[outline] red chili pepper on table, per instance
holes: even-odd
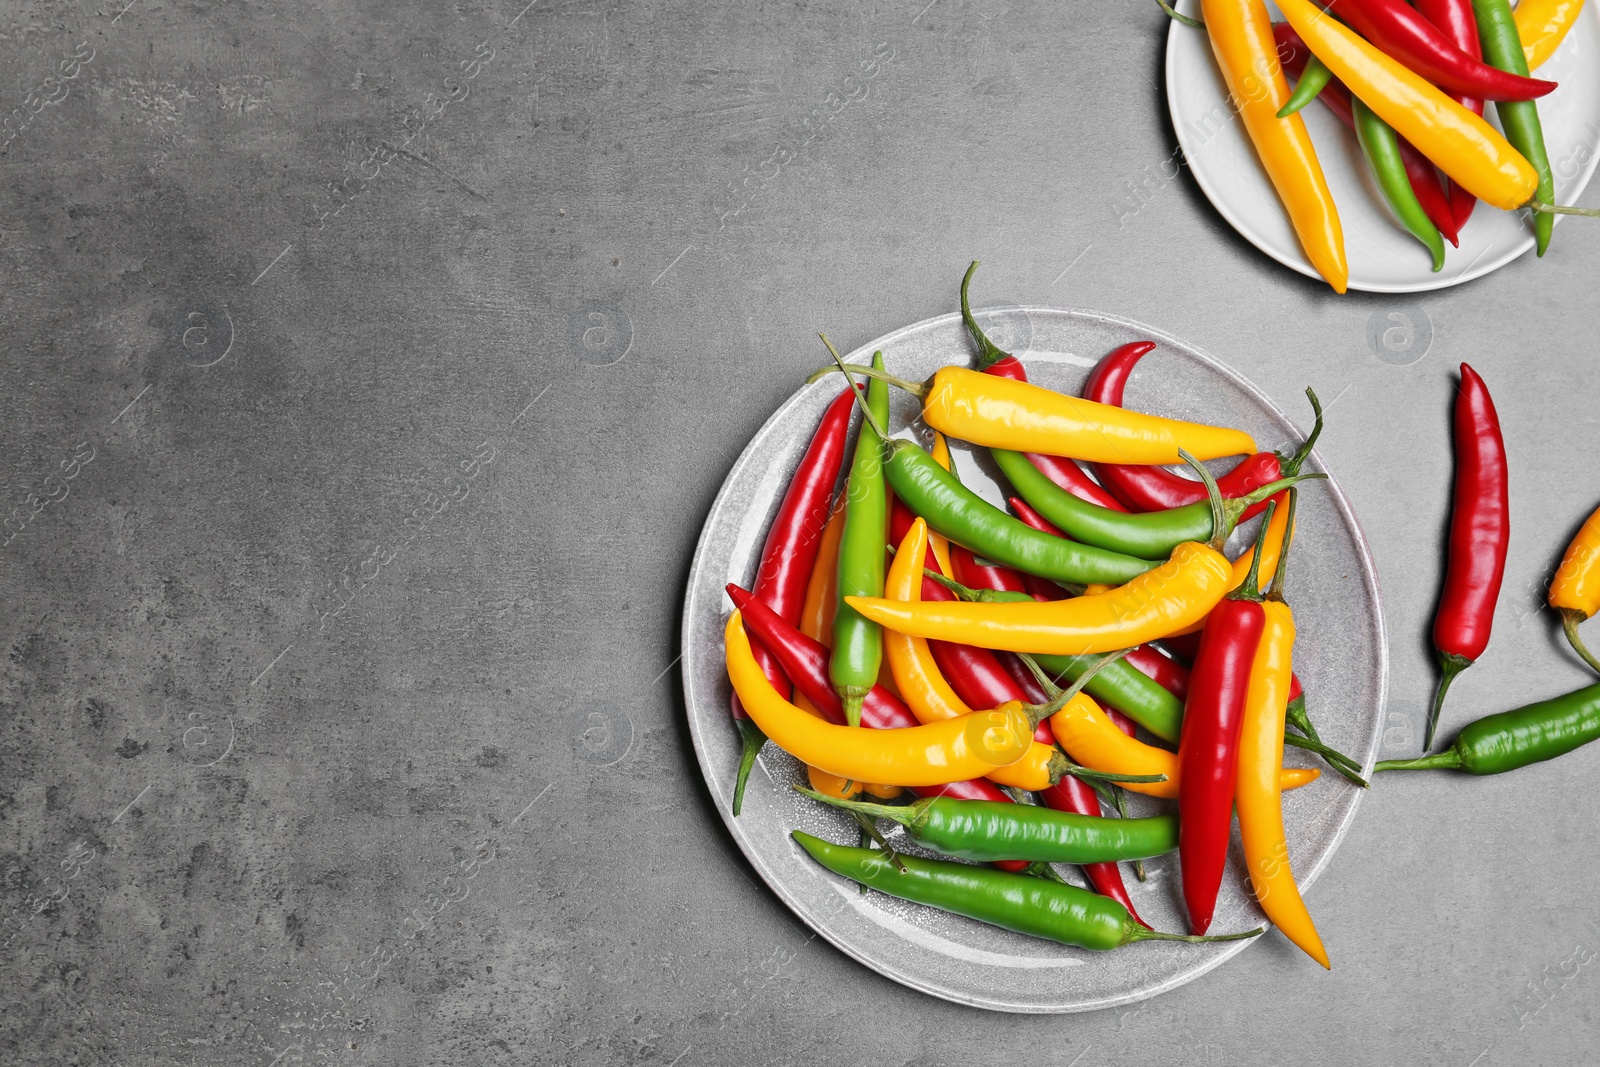
[[[1402,0],[1334,0],[1327,9],[1375,46],[1447,93],[1456,93],[1487,100],[1525,101],[1544,96],[1556,88],[1556,83],[1504,72],[1461,50],[1438,26]]]
[[[1416,9],[1438,28],[1450,42],[1474,59],[1482,61],[1482,50],[1472,0],[1417,0]],[[1477,203],[1477,199],[1452,180],[1446,179],[1447,196],[1453,224],[1457,232],[1466,224]],[[1484,111],[1484,101],[1476,97],[1457,95],[1457,101],[1481,117]]]
[[[1444,592],[1434,621],[1433,640],[1443,672],[1425,731],[1424,752],[1430,747],[1446,692],[1456,676],[1484,653],[1490,638],[1493,616],[1504,573],[1509,536],[1508,469],[1504,443],[1494,403],[1480,375],[1463,362],[1453,415],[1455,461],[1454,491]]]
[[[1428,218],[1454,247],[1459,245],[1459,224],[1455,219],[1450,200],[1433,163],[1405,139],[1397,136],[1401,158],[1412,190]],[[1273,26],[1281,63],[1290,75],[1299,78],[1311,54],[1300,37],[1287,23],[1278,23]],[[1336,78],[1331,78],[1317,97],[1340,121],[1353,130],[1355,122],[1349,89]]]
[[[764,543],[751,595],[791,625],[798,622],[822,533],[831,512],[833,489],[842,465],[853,405],[851,392],[848,388],[828,406],[805,453],[795,471]],[[766,739],[734,694],[731,708],[741,739],[741,757],[736,780],[732,810],[738,816],[751,767]],[[769,681],[780,694],[787,696],[791,686],[780,666],[758,638],[751,639],[753,655]]]

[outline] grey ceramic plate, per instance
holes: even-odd
[[[795,828],[853,844],[857,832],[845,819],[790,791],[805,769],[769,744],[753,774],[740,819],[729,813],[739,749],[723,662],[722,628],[731,607],[722,588],[730,580],[749,587],[770,518],[826,404],[842,387],[836,376],[797,391],[762,427],[732,469],[707,518],[690,574],[682,631],[682,667],[689,725],[701,768],[728,829],[756,871],[794,912],[836,947],[887,977],[950,1001],[996,1010],[1042,1013],[1080,1011],[1126,1004],[1173,988],[1210,970],[1256,941],[1206,946],[1146,942],[1103,954],[1054,945],[874,893],[866,894],[812,862],[787,836]],[[1309,692],[1310,711],[1325,739],[1371,765],[1376,756],[1387,671],[1383,622],[1374,563],[1351,509],[1334,481],[1312,483],[1301,496],[1289,596],[1298,613],[1297,669]],[[1117,345],[1142,338],[1160,345],[1142,361],[1128,388],[1128,405],[1174,417],[1244,427],[1267,449],[1298,442],[1310,411],[1292,420],[1250,384],[1200,350],[1144,325],[1092,313],[1044,308],[1012,308],[978,314],[1001,347],[1020,353],[1034,382],[1076,394],[1096,359]],[[1286,796],[1285,813],[1293,867],[1304,888],[1324,869],[1354,815],[1362,792],[1329,772],[1318,781]],[[891,371],[916,380],[951,362],[969,363],[972,349],[954,314],[900,329],[851,353],[859,363],[881,348]],[[1158,929],[1183,930],[1174,856],[1148,863],[1148,882],[1125,875],[1136,908]],[[1236,845],[1212,927],[1218,933],[1257,926],[1263,918],[1249,894]],[[966,483],[1003,508],[1005,503],[986,457],[955,444],[956,467]],[[915,400],[902,393],[894,399],[893,431],[922,432]],[[1235,536],[1235,551],[1254,530],[1254,522]],[[1310,765],[1291,750],[1290,762]],[[1308,469],[1323,470],[1315,455]]]

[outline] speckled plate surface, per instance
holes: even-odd
[[[795,760],[768,744],[752,777],[740,819],[728,814],[739,752],[723,661],[722,629],[730,608],[723,586],[751,583],[762,540],[793,469],[841,381],[833,377],[796,392],[757,433],[729,474],[709,514],[692,567],[684,610],[682,671],[690,730],[703,773],[730,832],[757,872],[798,916],[841,950],[889,978],[950,1001],[996,1010],[1041,1013],[1080,1011],[1126,1004],[1190,981],[1256,942],[1205,946],[1142,943],[1102,955],[1037,940],[871,892],[866,894],[812,862],[787,836],[795,828],[853,844],[857,832],[845,818],[791,792],[805,772]],[[1374,564],[1351,509],[1335,483],[1324,480],[1302,494],[1289,597],[1297,609],[1297,669],[1308,690],[1311,714],[1326,739],[1370,765],[1376,756],[1387,671],[1383,622]],[[1034,307],[978,313],[999,344],[1021,355],[1034,382],[1076,394],[1097,358],[1122,342],[1154,339],[1160,346],[1142,361],[1128,388],[1128,405],[1180,418],[1238,426],[1252,432],[1262,448],[1280,448],[1300,438],[1309,410],[1292,420],[1244,380],[1208,355],[1155,329],[1101,314]],[[1331,773],[1285,798],[1292,865],[1304,888],[1323,870],[1355,814],[1361,792]],[[918,380],[948,362],[969,362],[972,349],[955,314],[905,327],[854,351],[855,362],[882,348],[891,371]],[[1183,930],[1175,856],[1149,862],[1147,883],[1125,876],[1136,907],[1157,929]],[[1253,927],[1263,919],[1248,891],[1236,845],[1212,927],[1217,933]],[[1004,508],[1002,493],[986,456],[953,442],[957,469],[967,484]],[[913,398],[896,395],[891,430],[901,437],[924,432]],[[1234,551],[1254,533],[1254,522],[1235,534]],[[1134,797],[1143,807],[1156,811],[1160,802]],[[1311,765],[1292,749],[1289,762]]]

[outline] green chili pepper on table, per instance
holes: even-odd
[[[1536,103],[1532,100],[1519,101],[1497,101],[1494,105],[1507,140],[1533,167],[1539,177],[1535,198],[1547,204],[1554,204],[1553,176]],[[1530,72],[1509,0],[1472,0],[1485,62],[1495,68],[1526,77]],[[1554,215],[1536,211],[1533,220],[1537,255],[1542,257],[1547,249],[1553,231]]]
[[[1432,259],[1432,271],[1442,270],[1445,254],[1443,236],[1423,208],[1412,187],[1396,132],[1358,98],[1351,95],[1352,113],[1357,137],[1374,179],[1383,198],[1402,225],[1429,249]]]
[[[895,897],[938,908],[1012,931],[1103,952],[1137,941],[1154,940],[1199,943],[1241,939],[1261,934],[1261,928],[1232,935],[1194,936],[1158,932],[1139,925],[1120,903],[1087,890],[1040,878],[959,863],[900,856],[901,870],[881,852],[837,845],[798,830],[790,836],[816,860],[832,872]]]
[[[830,664],[830,677],[841,698],[849,726],[859,726],[863,700],[877,682],[882,660],[882,634],[880,626],[862,616],[844,600],[848,596],[882,596],[885,585],[888,508],[883,467],[883,442],[868,418],[862,420],[846,486],[845,517],[839,552],[836,614],[833,629],[834,641]],[[889,413],[888,385],[876,378],[867,386],[867,409],[882,426],[887,424]],[[881,351],[873,356],[873,366],[881,370],[884,365]]]
[[[1398,770],[1455,769],[1475,775],[1498,774],[1554,758],[1600,738],[1600,683],[1565,695],[1485,717],[1465,726],[1449,749],[1416,759],[1383,761],[1376,764],[1375,771]]]

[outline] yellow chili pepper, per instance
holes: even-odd
[[[1265,625],[1251,669],[1239,741],[1235,800],[1246,866],[1257,900],[1265,913],[1291,941],[1328,969],[1330,961],[1292,875],[1284,830],[1278,769],[1282,762],[1285,714],[1288,699],[1295,628],[1290,608],[1280,600],[1265,600]]]
[[[1278,7],[1309,48],[1352,93],[1466,190],[1489,205],[1505,210],[1516,210],[1531,201],[1539,183],[1536,171],[1490,124],[1320,10],[1308,0],[1281,0]]]
[[[884,653],[905,702],[919,721],[926,724],[952,719],[973,713],[948,684],[937,666],[926,640],[886,630],[884,637]],[[917,518],[897,549],[886,579],[885,598],[907,602],[919,602],[923,569],[930,538],[925,521]],[[1030,791],[1045,790],[1058,782],[1068,767],[1054,747],[1035,741],[1024,759],[1007,767],[990,771],[987,776],[996,783]]]
[[[1073,760],[1090,769],[1110,774],[1137,776],[1166,775],[1167,781],[1149,783],[1131,782],[1118,783],[1124,788],[1159,798],[1175,798],[1178,793],[1178,765],[1176,755],[1170,751],[1144,744],[1122,732],[1093,699],[1080,692],[1050,718],[1051,726],[1057,741]],[[1282,768],[1278,774],[1282,789],[1294,789],[1318,779],[1320,772],[1313,768]]]
[[[1228,591],[1233,569],[1226,557],[1204,544],[1189,542],[1178,545],[1168,561],[1107,592],[1051,602],[922,602],[911,604],[879,598],[850,597],[846,599],[859,613],[891,630],[913,636],[996,649],[1063,655],[1090,655],[1132,647],[1176,633],[1204,618]]]
[[[1270,18],[1263,0],[1202,0],[1203,19],[1215,54],[1242,122],[1312,264],[1338,294],[1347,291],[1348,268],[1340,219],[1304,121],[1298,113],[1281,120],[1276,114],[1291,94],[1279,60]]]
[[[909,787],[942,785],[978,777],[1026,757],[1032,742],[1033,724],[1019,703],[930,725],[891,730],[873,730],[837,725],[815,718],[785,700],[768,682],[752,654],[739,611],[732,614],[725,629],[725,659],[730,681],[749,715],[771,741],[805,763],[839,776],[860,781],[890,782]]]
[[[1278,555],[1289,519],[1287,507],[1279,507],[1273,510],[1262,554],[1259,582],[1265,585],[1270,582],[1276,571]],[[1255,553],[1255,546],[1253,542],[1250,547],[1232,563],[1232,577],[1229,592],[1240,588],[1247,578]],[[1204,619],[1172,635],[1177,636],[1197,632],[1204,627]]]
[[[950,554],[948,538],[936,532],[929,532],[929,547],[943,574],[947,577],[954,577]],[[944,435],[935,431],[930,454],[934,461],[947,471],[952,470],[952,463],[947,441]]]
[[[1577,19],[1583,8],[1583,0],[1521,0],[1514,12],[1514,17],[1530,72],[1540,66],[1553,55]]]
[[[1587,650],[1578,633],[1578,626],[1600,610],[1600,509],[1596,509],[1585,522],[1568,547],[1552,581],[1549,593],[1549,604],[1560,612],[1566,634],[1575,651],[1599,672],[1600,662]]]

